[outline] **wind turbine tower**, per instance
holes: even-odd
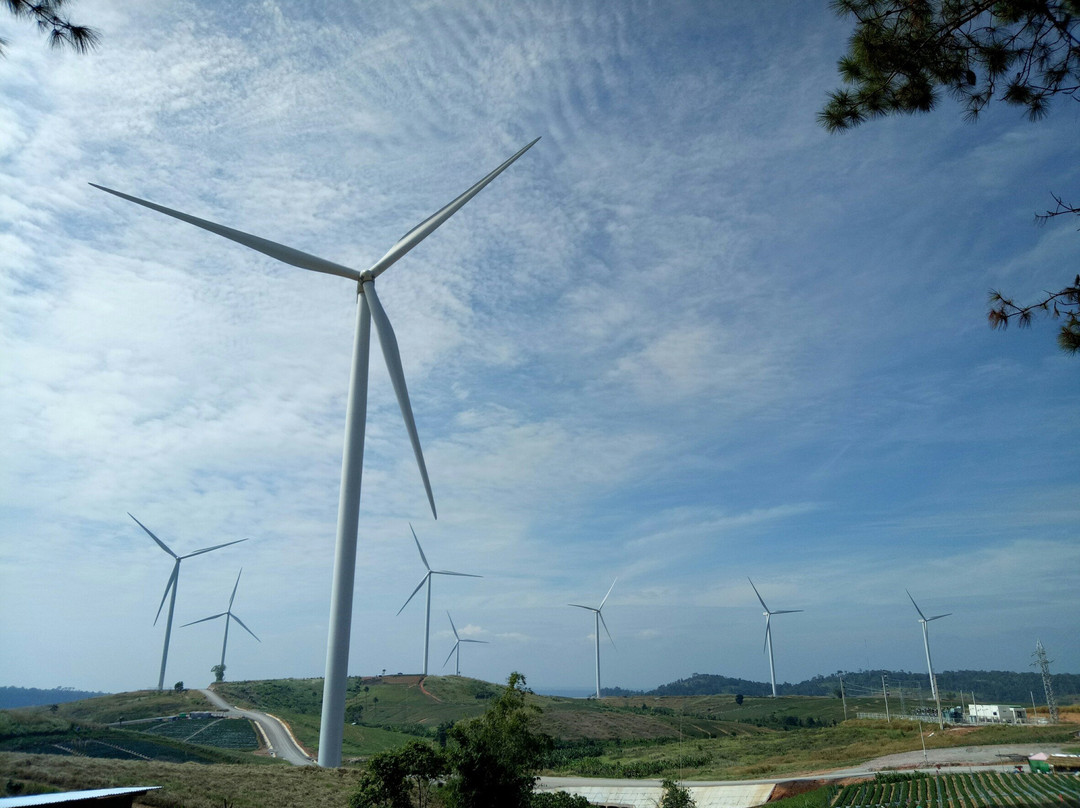
[[[601,602],[598,608],[577,604],[568,604],[572,606],[585,609],[594,613],[595,627],[595,633],[596,681],[596,689],[595,694],[597,699],[601,698],[600,671],[600,640],[599,629],[602,624],[613,647],[616,647],[607,627],[602,615],[602,610],[618,578],[616,578]]]
[[[94,187],[249,247],[272,258],[303,269],[343,277],[356,283],[356,317],[348,397],[337,528],[322,712],[319,739],[319,766],[340,767],[341,763],[359,511],[367,405],[368,364],[371,326],[374,322],[384,358],[414,452],[432,513],[438,518],[409,398],[395,334],[375,290],[375,280],[451,217],[538,141],[537,137],[448,204],[408,231],[372,266],[363,272],[278,243],[91,183]]]
[[[173,569],[166,586],[154,623],[156,625],[167,597],[169,598],[169,607],[167,617],[164,643],[157,687],[160,692],[163,688],[173,619],[181,560],[203,554],[248,540],[246,538],[204,548],[182,556],[176,555],[167,545],[131,514],[127,514],[168,554],[174,559]]]
[[[444,662],[444,667],[449,662],[450,658],[456,654],[455,667],[455,675],[460,676],[460,647],[462,643],[474,643],[487,644],[487,641],[478,640],[466,638],[460,638],[449,612],[447,610],[447,615],[452,627],[456,642],[447,658]]]
[[[427,571],[424,576],[397,613],[399,615],[426,582],[427,587],[426,598],[426,614],[423,673],[426,677],[428,673],[431,597],[431,583],[433,575],[445,575],[463,577],[483,577],[478,575],[442,570],[432,570],[427,560],[413,528],[410,522],[410,528],[422,561]]]
[[[935,620],[951,615],[952,613],[941,614],[927,618],[915,602],[909,591],[905,590],[919,615],[918,621],[921,625],[931,687],[931,692],[935,702],[939,724],[939,729],[943,729],[943,719],[940,702],[940,695],[937,687],[936,680],[932,665],[928,639],[928,623]]]
[[[235,620],[238,624],[261,644],[261,640],[243,622],[240,618],[231,611],[232,606],[234,602],[242,570],[239,572],[230,597],[228,607],[226,612],[217,614],[198,620],[184,624],[180,627],[184,627],[225,617],[225,626],[220,665],[223,677],[225,667],[225,661],[227,644],[229,633],[229,625],[231,620]]]
[[[773,699],[777,696],[774,669],[773,647],[771,633],[771,618],[773,615],[802,612],[804,610],[782,610],[770,611],[761,597],[751,579],[747,578],[755,592],[755,593],[764,610],[764,614],[766,621],[765,637],[763,651],[767,650],[769,658],[770,668],[770,678],[772,694]]]

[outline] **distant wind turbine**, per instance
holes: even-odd
[[[762,649],[768,651],[770,667],[770,679],[773,699],[777,696],[775,680],[773,651],[773,647],[771,633],[771,618],[773,615],[802,612],[804,610],[782,610],[770,611],[761,597],[751,579],[747,578],[755,592],[755,593],[764,610],[764,616],[766,616],[766,624],[764,648]]]
[[[442,570],[432,570],[428,562],[413,528],[410,522],[410,529],[424,565],[427,571],[424,576],[397,613],[399,615],[425,583],[427,585],[425,634],[423,674],[427,676],[428,670],[430,625],[431,593],[431,583],[433,575],[445,575],[463,577],[483,577],[478,575]]]
[[[242,570],[239,572],[231,594],[226,612],[217,614],[198,620],[184,624],[180,627],[184,627],[225,617],[225,627],[220,666],[223,675],[225,668],[225,660],[230,620],[234,620],[261,644],[261,640],[243,622],[240,618],[231,611],[235,598]]]
[[[173,569],[166,586],[154,623],[156,625],[167,597],[169,598],[169,607],[166,625],[166,629],[157,689],[163,690],[168,652],[169,648],[180,566],[182,560],[229,546],[247,540],[246,538],[204,548],[182,556],[176,555],[167,545],[131,514],[127,514],[167,553],[174,559]]]
[[[374,280],[438,228],[540,139],[536,138],[448,204],[407,232],[369,269],[362,272],[295,249],[92,183],[93,187],[227,238],[278,260],[300,268],[346,278],[357,282],[357,309],[349,387],[338,516],[323,699],[319,738],[319,766],[340,767],[341,763],[348,664],[367,401],[368,365],[371,323],[375,324],[384,358],[408,432],[433,516],[437,514],[412,412],[395,334],[375,291]]]
[[[613,647],[615,647],[613,639],[607,627],[602,615],[602,610],[614,586],[617,581],[616,577],[600,604],[598,608],[577,604],[568,604],[571,606],[594,612],[595,632],[596,681],[596,699],[601,698],[600,669],[600,640],[599,629],[602,624]]]
[[[460,676],[460,647],[461,643],[474,643],[487,644],[487,641],[478,640],[466,638],[460,638],[449,612],[447,610],[447,615],[452,627],[456,642],[450,653],[444,662],[444,666],[449,662],[450,658],[456,654],[455,667],[455,675]]]
[[[939,728],[943,729],[943,717],[941,711],[940,698],[932,665],[928,639],[928,623],[935,620],[951,615],[952,613],[941,614],[927,618],[923,613],[914,600],[909,591],[904,589],[919,615],[919,623],[921,624],[932,694],[935,701],[939,722]]]

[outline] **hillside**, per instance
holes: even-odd
[[[78,690],[66,687],[48,689],[28,688],[9,686],[0,686],[0,709],[13,709],[23,707],[57,704],[90,698],[107,694],[99,692]]]
[[[1026,705],[1031,703],[1032,693],[1039,704],[1045,703],[1041,674],[1029,672],[960,670],[937,672],[937,680],[942,693],[957,701],[962,690],[969,702],[973,692],[976,700],[983,703],[1012,703]],[[930,692],[929,675],[906,671],[873,670],[816,676],[798,683],[777,683],[778,696],[836,696],[839,692],[841,675],[849,695],[861,695],[881,692],[883,676],[893,692],[902,689],[907,693]],[[721,675],[695,673],[690,676],[647,691],[630,691],[619,688],[606,688],[601,691],[605,696],[693,696],[726,694],[752,696],[769,696],[770,683],[726,677]],[[1051,677],[1058,704],[1080,703],[1080,674],[1059,673]]]

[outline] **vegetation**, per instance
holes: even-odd
[[[662,789],[663,795],[660,802],[659,808],[693,808],[696,804],[688,789],[680,785],[672,779],[668,778],[663,780],[662,785]]]
[[[85,53],[96,48],[100,41],[100,34],[92,28],[71,23],[62,13],[67,0],[3,0],[3,3],[14,16],[33,22],[39,30],[47,34],[51,48],[68,47],[80,53]],[[0,56],[4,55],[8,43],[6,39],[0,38]]]
[[[982,703],[1030,704],[1030,693],[1042,694],[1041,674],[1033,672],[958,670],[937,673],[938,686],[945,692],[974,692]],[[910,691],[919,686],[928,695],[930,688],[928,674],[907,671],[870,670],[858,672],[839,671],[829,675],[819,675],[797,683],[777,683],[778,694],[784,696],[832,696],[838,698],[841,675],[850,696],[855,688],[880,693],[882,675],[893,684],[903,682]],[[630,691],[617,688],[603,689],[603,695],[630,698],[637,696],[691,696],[727,694],[753,696],[768,696],[770,684],[709,674],[694,673],[690,677],[666,684],[649,691]],[[1062,694],[1080,694],[1080,674],[1054,674],[1055,693]]]
[[[862,808],[866,806],[921,806],[925,808],[980,808],[1005,804],[1020,806],[1046,806],[1051,805],[1080,806],[1080,783],[1076,778],[1063,775],[1011,774],[996,772],[979,772],[970,774],[948,774],[899,778],[884,778],[843,786],[828,805],[832,808]]]
[[[10,709],[43,705],[50,705],[86,699],[107,694],[99,692],[78,690],[66,687],[50,689],[26,688],[5,686],[0,688],[0,709]]]
[[[844,131],[875,117],[930,111],[938,104],[942,90],[959,100],[967,118],[973,122],[995,97],[1024,109],[1033,122],[1046,116],[1054,97],[1080,99],[1080,1],[1070,0],[832,0],[837,13],[856,22],[847,52],[838,63],[843,82],[853,88],[832,92],[818,119],[828,131]],[[1033,314],[1045,313],[1064,320],[1058,334],[1058,346],[1068,353],[1080,353],[1080,275],[1073,285],[1048,293],[1034,304],[1018,305],[996,290],[991,293],[988,320],[992,328],[1004,328],[1014,319],[1021,327],[1030,325]],[[1080,214],[1080,208],[1053,195],[1058,207],[1037,218],[1043,221],[1058,215]]]

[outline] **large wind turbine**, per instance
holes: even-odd
[[[156,625],[167,597],[169,597],[169,606],[163,650],[157,688],[159,691],[163,689],[174,611],[180,566],[182,560],[229,546],[247,540],[246,538],[204,548],[182,556],[177,555],[160,539],[130,513],[128,515],[167,553],[174,559],[173,569],[166,586],[154,623]]]
[[[340,767],[343,734],[360,494],[366,413],[370,326],[374,322],[388,370],[408,432],[432,512],[436,516],[434,501],[408,396],[395,335],[375,291],[374,280],[440,226],[537,142],[536,138],[447,205],[407,232],[369,269],[362,272],[280,244],[97,185],[101,190],[209,231],[297,267],[347,278],[357,283],[357,313],[349,387],[336,540],[322,712],[319,740],[319,766]]]
[[[602,624],[606,633],[614,648],[615,646],[613,639],[607,627],[602,615],[602,610],[617,580],[616,577],[600,604],[598,608],[577,604],[568,604],[572,606],[585,609],[594,612],[595,632],[596,679],[596,699],[601,698],[600,687],[600,640],[599,629]]]
[[[399,615],[426,582],[427,587],[424,656],[423,674],[427,676],[428,670],[430,623],[431,593],[431,586],[432,576],[437,574],[464,577],[482,577],[482,576],[444,570],[432,570],[427,560],[413,528],[410,522],[410,529],[424,565],[427,571],[424,576],[397,613]]]
[[[444,666],[448,663],[450,658],[456,654],[455,667],[455,675],[460,676],[460,647],[461,643],[476,643],[487,644],[487,641],[478,640],[466,638],[460,638],[449,612],[447,610],[447,615],[452,627],[456,642],[447,658],[444,662]]]
[[[252,636],[261,643],[259,639],[250,628],[249,629],[238,616],[230,611],[234,602],[242,570],[242,567],[235,582],[226,612],[217,614],[198,620],[184,624],[180,627],[184,627],[225,617],[225,627],[220,666],[222,675],[224,675],[226,650],[229,631],[230,620],[234,620]]]
[[[919,623],[921,624],[932,694],[935,701],[939,722],[939,727],[943,729],[943,719],[941,711],[940,700],[932,665],[928,639],[928,623],[935,620],[951,615],[952,613],[941,614],[927,618],[915,602],[909,591],[904,589],[919,615]]]
[[[777,696],[776,689],[774,669],[773,647],[771,633],[771,618],[773,615],[802,612],[804,610],[782,610],[770,611],[761,597],[751,579],[747,578],[755,592],[755,593],[764,610],[764,616],[766,616],[766,624],[764,649],[768,651],[770,667],[770,679],[773,699]]]

